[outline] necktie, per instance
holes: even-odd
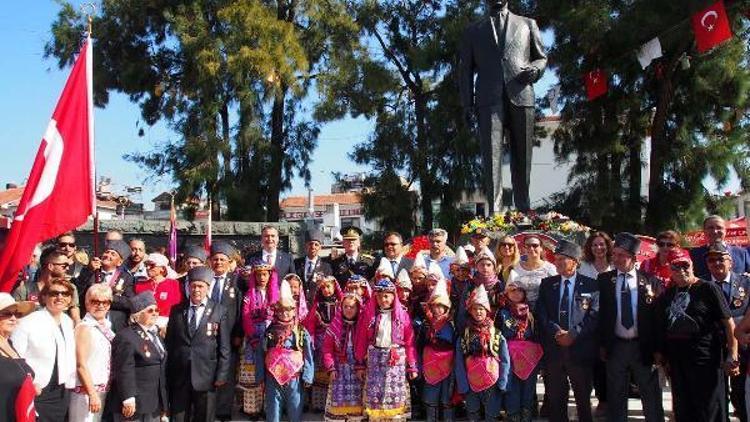
[[[349,265],[352,266],[353,266],[355,262],[354,258],[350,258],[352,257],[348,258]]]
[[[149,329],[148,333],[151,340],[160,356],[161,357],[165,356],[164,355],[164,348],[163,348],[159,339],[156,333],[150,330]]]
[[[272,265],[274,264],[273,259],[273,254],[269,253],[266,256],[266,262],[268,265]]]
[[[394,260],[390,260],[393,273],[394,276],[396,276],[397,271],[396,271],[398,266],[397,262]]]
[[[220,303],[221,297],[221,286],[220,284],[222,277],[218,276],[214,277],[215,281],[213,287],[212,286],[211,298],[214,302],[219,303]]]
[[[501,13],[499,13],[493,17],[494,21],[497,40],[497,44],[503,49],[505,42],[505,31],[506,21],[505,16]]]
[[[621,319],[621,323],[624,328],[628,329],[632,328],[634,324],[634,320],[632,306],[632,296],[631,291],[627,283],[627,276],[624,274],[622,274],[622,288],[620,296]]]
[[[559,324],[562,329],[567,331],[569,328],[569,319],[570,303],[569,299],[570,297],[569,292],[570,280],[566,279],[564,282],[564,286],[560,305],[559,312]]]
[[[310,281],[312,277],[313,267],[313,261],[308,261],[308,263],[305,276],[306,281],[308,282]]]
[[[200,305],[191,305],[191,314],[189,322],[188,321],[189,326],[190,336],[193,337],[198,328],[198,325],[199,321],[197,317],[197,313],[199,306],[202,306],[202,304]]]

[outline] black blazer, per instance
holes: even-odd
[[[147,333],[137,324],[133,324],[122,330],[116,335],[113,341],[112,371],[114,383],[115,409],[119,414],[123,401],[134,396],[136,400],[136,415],[149,415],[168,410],[168,403],[166,389],[166,369],[167,355],[161,356]]]
[[[636,322],[642,363],[650,366],[654,361],[654,354],[657,350],[659,342],[657,337],[658,333],[657,320],[657,298],[662,292],[662,284],[658,279],[651,277],[640,271],[637,271],[638,299]],[[615,327],[617,316],[617,302],[620,293],[616,291],[617,270],[613,270],[599,275],[598,279],[600,294],[600,316],[599,331],[602,344],[609,355],[616,342]]]
[[[280,281],[285,276],[291,273],[295,273],[295,267],[292,255],[286,252],[277,249],[276,253],[274,266],[278,275]],[[246,263],[249,264],[254,260],[263,258],[263,250],[257,252],[246,257]]]
[[[599,314],[599,289],[597,281],[577,272],[573,292],[573,297],[570,313],[570,323],[569,332],[576,338],[569,348],[571,358],[580,363],[594,362],[598,355],[598,338],[597,334]],[[560,291],[562,279],[560,275],[544,278],[541,282],[538,299],[536,303],[536,311],[544,352],[546,359],[561,359],[563,347],[558,345],[555,340],[555,335],[560,329],[559,313],[560,297]]]
[[[202,391],[212,390],[214,382],[219,381],[229,382],[230,374],[230,347],[231,327],[222,307],[209,299],[199,322],[197,331],[191,337],[188,323],[190,306],[189,302],[184,302],[172,308],[167,328],[166,345],[168,352],[167,370],[169,391],[172,404],[179,392]]]
[[[294,259],[295,271],[302,281],[305,296],[308,302],[311,302],[316,292],[316,284],[314,279],[306,280],[305,277],[305,273],[306,257]],[[317,262],[313,270],[314,273],[319,273],[328,276],[332,275],[332,269],[330,264],[321,257],[318,257]]]

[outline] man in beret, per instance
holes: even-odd
[[[594,363],[598,356],[598,342],[597,338],[599,303],[598,285],[596,281],[577,272],[582,249],[577,244],[564,240],[560,240],[555,251],[555,266],[559,275],[544,278],[541,282],[536,309],[546,365],[546,374],[545,385],[548,389],[550,421],[567,421],[567,405],[569,388],[572,384],[576,404],[578,419],[582,421],[592,421],[591,398]]]
[[[375,275],[375,260],[373,256],[360,253],[362,230],[357,227],[351,226],[342,228],[340,231],[343,241],[344,254],[340,255],[331,261],[331,266],[335,277],[343,291],[348,280],[351,275],[359,275],[369,280]]]
[[[215,302],[208,297],[209,286],[213,280],[214,274],[208,267],[199,266],[190,270],[187,275],[190,292],[189,300],[176,306],[171,310],[166,337],[166,347],[168,352],[167,369],[167,378],[171,415],[174,421],[213,421],[216,413],[216,389],[226,384],[233,375],[231,371],[231,328],[226,314],[219,303]]]
[[[750,295],[750,277],[732,271],[733,265],[733,258],[727,246],[720,242],[716,242],[710,246],[706,254],[706,263],[710,277],[710,281],[718,285],[721,290],[723,299],[729,310],[730,315],[737,326],[747,312]],[[739,355],[739,375],[729,377],[727,384],[729,390],[729,397],[734,409],[740,409],[735,413],[741,422],[747,422],[747,413],[742,409],[745,409],[745,383],[748,360],[748,347],[741,347]],[[726,349],[724,353],[728,358],[732,356]],[[735,362],[726,361],[729,366]]]
[[[279,230],[274,226],[269,225],[262,228],[261,236],[261,250],[246,257],[246,262],[252,262],[257,259],[261,259],[268,264],[274,266],[278,275],[279,280],[291,273],[295,273],[295,267],[293,257],[288,253],[278,249],[279,241]]]
[[[231,373],[235,373],[236,365],[235,357],[243,337],[241,320],[240,315],[243,292],[238,285],[238,276],[230,271],[231,266],[237,253],[236,249],[228,243],[220,241],[216,241],[212,243],[209,259],[209,264],[213,273],[208,292],[208,297],[214,302],[220,304],[227,317],[227,321],[232,331],[232,346]],[[216,398],[216,418],[223,421],[230,420],[234,397],[234,383],[231,376],[227,383],[217,387]]]
[[[201,266],[205,266],[208,256],[205,250],[202,246],[190,246],[185,249],[182,255],[183,268],[184,274],[180,275],[177,280],[179,281],[186,299],[190,296],[188,279],[187,274],[193,268]]]
[[[718,242],[724,245],[729,252],[733,263],[732,271],[736,273],[750,273],[750,254],[746,248],[727,244],[725,239],[727,233],[725,220],[721,217],[717,215],[712,215],[705,218],[703,222],[703,230],[706,241],[706,245],[694,248],[690,250],[691,259],[693,263],[695,276],[706,279],[709,277],[706,262],[706,255],[710,246]]]
[[[133,277],[122,267],[123,262],[130,256],[131,250],[128,244],[122,240],[114,240],[105,243],[104,249],[100,258],[97,258],[99,267],[90,278],[86,288],[95,283],[106,283],[112,288],[113,294],[113,300],[108,317],[112,324],[112,328],[115,333],[127,325],[127,321],[130,314],[130,298],[135,297]]]
[[[331,265],[320,257],[319,253],[324,242],[324,236],[321,231],[313,229],[306,231],[304,235],[305,245],[305,256],[294,260],[294,264],[296,269],[296,273],[302,281],[304,291],[307,301],[311,303],[315,293],[316,285],[315,275],[320,274],[327,276],[332,275]]]
[[[624,232],[616,235],[612,255],[612,264],[616,269],[599,274],[600,307],[599,330],[603,354],[606,359],[607,385],[607,421],[623,421],[627,419],[627,405],[629,389],[629,380],[631,376],[638,385],[646,421],[664,421],[661,389],[657,370],[654,364],[661,364],[661,358],[657,351],[659,340],[657,330],[657,297],[662,293],[662,286],[660,281],[636,269],[636,256],[640,247],[640,240],[632,234]]]

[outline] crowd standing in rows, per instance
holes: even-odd
[[[429,232],[430,247],[413,258],[404,257],[404,240],[398,232],[385,233],[381,258],[360,253],[360,229],[343,228],[343,253],[320,257],[323,234],[313,229],[305,234],[305,255],[296,259],[279,249],[279,231],[271,225],[262,229],[262,250],[244,257],[232,245],[217,240],[210,249],[187,247],[175,272],[161,249],[149,252],[141,239],[123,240],[120,232],[109,232],[101,255],[90,259],[78,250],[74,233],[59,235],[54,246],[37,252],[39,263],[24,270],[12,295],[0,292],[0,421],[27,421],[34,412],[39,421],[194,421],[230,420],[235,407],[257,419],[301,421],[304,410],[323,413],[326,421],[454,420],[459,411],[471,421],[528,421],[538,415],[554,421],[568,421],[568,395],[572,388],[577,420],[592,421],[597,414],[611,421],[627,421],[629,396],[636,385],[646,421],[664,421],[663,388],[668,382],[676,421],[728,421],[730,401],[738,419],[746,422],[747,345],[750,341],[750,318],[746,318],[750,288],[748,249],[725,244],[725,220],[712,215],[703,222],[708,245],[686,252],[678,232],[666,231],[656,235],[657,255],[638,265],[639,238],[631,234],[590,233],[583,247],[564,239],[557,242],[552,262],[547,262],[540,236],[500,237],[490,250],[489,233],[478,228],[469,245],[450,251],[444,229]],[[544,393],[537,392],[537,377],[543,376]],[[592,389],[600,405],[592,410]]]

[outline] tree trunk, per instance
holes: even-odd
[[[435,196],[434,185],[429,169],[429,141],[425,125],[425,121],[427,112],[426,97],[420,93],[413,93],[415,100],[415,114],[417,129],[416,143],[417,145],[417,162],[415,166],[417,170],[417,177],[420,183],[421,196],[420,199],[420,206],[422,213],[422,230],[430,230],[433,226],[434,218],[432,206],[432,202]]]
[[[279,201],[282,184],[282,168],[284,141],[284,100],[287,89],[283,88],[277,94],[274,100],[271,121],[271,129],[270,168],[268,180],[267,210],[266,221],[275,222],[279,220],[280,212],[280,206]]]
[[[627,203],[628,210],[630,210],[634,217],[628,226],[638,227],[642,224],[641,188],[641,183],[642,179],[641,174],[641,142],[635,134],[631,134],[631,141],[629,151],[628,168],[629,178],[628,176],[629,184]]]

